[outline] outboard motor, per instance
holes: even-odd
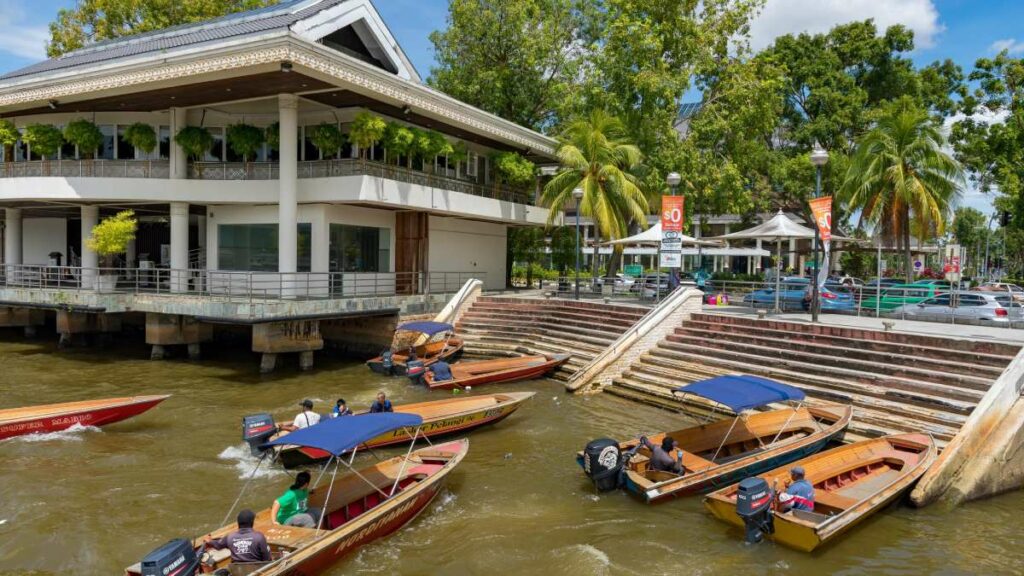
[[[200,567],[200,560],[197,556],[191,542],[185,539],[175,539],[154,550],[144,557],[141,562],[141,576],[191,576],[196,575]]]
[[[242,424],[243,431],[242,438],[249,446],[252,454],[255,456],[261,456],[263,452],[259,447],[271,438],[278,431],[276,427],[272,416],[267,413],[260,413],[243,417]]]
[[[407,375],[413,384],[423,384],[423,377],[426,372],[426,368],[422,360],[412,360],[407,363]]]
[[[761,542],[765,534],[770,534],[774,532],[774,517],[772,507],[774,495],[768,484],[764,479],[757,477],[753,477],[742,480],[739,484],[736,496],[736,513],[743,519],[746,532],[746,542],[752,544]]]
[[[614,440],[605,438],[591,441],[584,449],[583,458],[584,472],[593,482],[598,492],[604,492],[616,489],[620,486],[621,478],[621,473],[624,463],[618,442]]]
[[[385,374],[391,374],[393,369],[394,363],[394,352],[389,348],[382,351],[381,355],[381,365],[383,370]]]

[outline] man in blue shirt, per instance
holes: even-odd
[[[432,372],[434,381],[443,381],[452,380],[453,378],[450,368],[450,365],[443,360],[438,360],[428,368]]]
[[[345,399],[338,399],[335,407],[332,412],[332,417],[335,418],[342,416],[352,415],[354,413],[347,406]]]
[[[798,466],[791,469],[790,473],[792,481],[786,490],[779,497],[779,501],[782,506],[783,511],[798,510],[809,511],[813,511],[814,507],[814,488],[805,478],[805,472],[802,467]]]
[[[386,394],[382,391],[378,392],[376,400],[372,404],[370,408],[370,413],[394,412],[390,400],[386,400]]]

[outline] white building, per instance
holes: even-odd
[[[556,141],[427,88],[369,0],[292,0],[270,7],[194,24],[103,42],[0,76],[0,117],[12,121],[23,132],[33,123],[60,127],[85,118],[99,127],[105,139],[95,155],[66,143],[59,152],[43,159],[24,139],[4,149],[0,175],[3,257],[7,279],[34,274],[28,265],[52,266],[51,253],[61,253],[62,264],[82,267],[70,277],[85,282],[101,261],[83,243],[98,220],[125,208],[134,209],[141,220],[138,237],[118,264],[126,270],[151,267],[169,270],[170,289],[181,293],[209,290],[217,277],[197,272],[221,271],[221,283],[233,273],[264,272],[268,285],[338,287],[416,284],[422,275],[448,272],[476,275],[491,289],[505,286],[507,227],[544,224],[548,211],[535,205],[535,189],[512,189],[498,183],[490,167],[489,154],[512,150],[538,163],[552,163]],[[347,132],[356,115],[366,110],[392,122],[440,132],[452,144],[464,143],[468,154],[464,160],[441,157],[413,161],[390,154],[382,145],[363,151],[350,144],[325,155],[311,143],[312,127],[326,122]],[[247,164],[226,140],[227,127],[241,123],[277,131],[280,153],[265,144]],[[199,158],[189,158],[173,138],[186,125],[206,128],[214,142]],[[126,142],[125,129],[136,122],[153,126],[160,144],[150,153]]]

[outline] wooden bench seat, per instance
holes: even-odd
[[[832,492],[820,490],[815,490],[815,498],[816,510],[818,503],[834,509],[843,510],[849,509],[857,503],[856,499],[848,497]]]

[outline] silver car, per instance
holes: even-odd
[[[986,323],[1003,324],[1024,321],[1024,308],[1021,303],[1012,301],[1009,294],[990,292],[964,292],[955,294],[941,294],[915,304],[906,304],[892,311],[892,315],[925,320],[949,321],[953,319],[981,321]]]

